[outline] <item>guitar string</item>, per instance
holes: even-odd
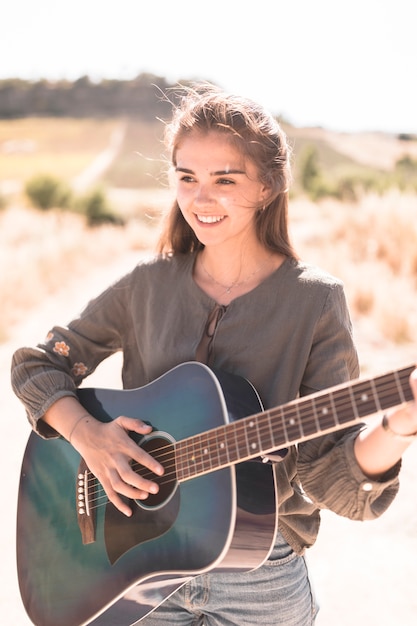
[[[207,440],[204,441],[206,450],[213,452],[211,449],[214,445],[214,454],[219,458],[219,466],[230,464],[228,460],[224,459],[226,463],[222,463],[219,457],[220,453],[218,449],[218,442],[224,438],[219,436],[225,429],[230,428],[231,424],[224,425],[215,430],[215,436],[214,438],[207,435]],[[264,435],[267,430],[269,434],[267,438],[271,439],[271,431],[268,417],[268,413],[273,417],[273,413],[280,412],[277,410],[273,410],[269,412],[265,412],[252,416],[249,419],[256,421],[258,417],[258,429],[260,436]],[[246,424],[242,424],[241,422],[236,422],[232,425],[234,426],[236,442],[239,449],[242,445],[242,439],[243,441],[243,446],[247,447],[248,441]],[[306,428],[306,424],[310,421],[307,419],[299,419],[299,412],[292,406],[293,411],[292,411],[296,419],[294,423],[290,428],[295,428],[299,429],[299,435],[298,439],[302,439],[303,435],[301,431],[304,425],[304,431]],[[156,456],[158,452],[164,451],[165,455],[172,456],[172,449],[173,444],[170,443],[168,446],[164,446],[158,450],[151,451]],[[188,464],[189,458],[188,450],[186,450],[186,455],[179,454],[175,457],[177,461],[181,461],[185,459]],[[145,473],[141,476],[145,478],[155,476],[150,470],[143,468]],[[165,482],[171,478],[168,470],[172,468],[168,465],[165,466],[166,471],[164,475]],[[350,401],[347,405],[349,409],[349,419],[351,422],[352,414],[352,406]],[[200,437],[205,437],[205,434],[191,437],[190,441],[194,440],[195,441]],[[135,471],[135,467],[142,468],[140,464],[136,463],[131,466]],[[340,405],[339,407],[339,414],[346,408]],[[278,449],[280,447],[271,441],[274,449]],[[163,455],[159,455],[158,458],[163,465]],[[250,458],[257,455],[251,453],[245,456]],[[316,418],[312,422],[316,428]],[[263,422],[268,419],[268,424],[264,425]],[[175,458],[173,467],[177,467],[178,463],[175,463]],[[188,440],[184,440],[181,447],[184,448],[184,443]],[[272,430],[272,435],[276,434],[277,427],[275,428],[275,434]],[[319,433],[321,431],[315,428],[315,432]],[[286,443],[289,443],[287,439],[283,445],[284,448]],[[159,483],[164,485],[164,479]],[[284,426],[282,426],[280,430],[284,431]],[[197,445],[201,447],[201,440]],[[213,459],[213,456],[209,454],[209,458]],[[196,466],[195,461],[193,465],[194,469]],[[398,398],[398,392],[396,395],[396,401]],[[194,444],[193,451],[196,452]],[[226,452],[225,457],[228,456],[226,448]],[[341,426],[343,429],[343,420]],[[266,431],[261,431],[266,428]],[[240,460],[240,457],[235,460]],[[175,475],[176,471],[172,474]],[[287,431],[288,429],[288,423],[287,425]],[[297,440],[297,437],[293,438]],[[203,462],[203,457],[201,457],[201,458]],[[92,480],[95,480],[93,476]],[[357,420],[353,417],[356,422]],[[376,411],[371,411],[371,413]]]
[[[219,458],[218,441],[224,440],[219,434],[223,431],[233,426],[235,431],[236,445],[237,448],[248,446],[247,429],[247,422],[243,425],[240,420],[234,423],[221,426],[214,430],[214,438],[207,433],[190,437],[190,441],[203,437],[207,439],[205,448],[210,452],[214,452],[214,456],[217,456],[219,462],[216,464],[216,468],[225,465],[230,465],[228,458],[228,451],[225,447],[224,462]],[[188,449],[185,454],[179,454],[172,459],[174,444],[170,443],[168,446],[164,446],[151,452],[163,465],[163,456],[171,457],[172,465],[165,465],[165,473],[162,479],[159,483],[162,486],[177,476],[177,467],[180,461],[185,461],[188,466],[189,460]],[[268,432],[268,437],[271,441],[271,433],[275,439],[277,427],[273,428],[270,424],[270,418],[277,414],[282,413],[282,409],[278,408],[256,414],[245,419],[258,421],[260,428],[255,429],[259,432],[259,439]],[[310,420],[308,415],[304,417],[300,420],[299,410],[298,411],[296,406],[290,408],[295,417],[295,423],[289,428],[297,428],[301,431],[298,439],[302,438],[302,434],[301,430],[304,426],[305,431],[308,424],[314,424],[317,435],[320,431],[316,427],[316,416],[313,409],[310,416],[314,420]],[[389,390],[387,386],[383,391],[385,392],[385,403],[389,397],[390,399],[389,403],[393,402],[394,396],[396,401],[393,403],[398,405],[398,385],[395,380],[394,383]],[[351,397],[349,394],[349,402],[339,405],[337,414],[340,421],[340,413],[349,408],[349,420],[355,419],[352,415],[352,404]],[[143,468],[145,472],[142,476],[143,478],[156,477],[153,473],[137,463],[133,463],[131,469]],[[96,481],[96,485],[103,489],[100,484],[90,472],[87,473],[92,477],[87,480]],[[199,463],[194,461],[192,465],[193,472],[198,467]],[[285,424],[278,425],[278,430],[284,432]],[[384,398],[381,393],[377,396],[383,404]],[[246,457],[252,458],[255,454],[249,453]],[[184,443],[188,440],[183,440],[182,444],[180,447],[184,449]],[[306,395],[305,400],[314,401]],[[392,389],[396,390],[395,396],[392,395]],[[94,499],[91,497],[90,501],[94,506]],[[200,465],[203,461],[204,466],[204,458],[201,457]],[[281,445],[285,448],[285,444],[290,442],[287,441]],[[268,424],[263,424],[264,421],[268,421]],[[176,443],[175,448],[180,446]],[[372,404],[377,408],[375,402]],[[330,399],[330,392],[327,397]],[[213,456],[209,455],[212,461]],[[240,461],[240,457],[235,460]],[[199,475],[198,470],[195,475]],[[91,496],[95,496],[92,491]],[[343,420],[341,426],[343,429]],[[162,451],[164,454],[158,454]],[[331,402],[327,403],[331,406]],[[194,453],[196,453],[194,445]],[[214,450],[210,449],[214,446]],[[262,453],[258,451],[256,454]],[[320,398],[316,398],[318,401]],[[202,443],[200,441],[198,445]],[[213,468],[209,467],[209,470]],[[172,469],[172,474],[170,473]],[[287,428],[288,431],[288,423]]]
[[[295,437],[294,439],[303,439],[303,434],[301,431],[306,429],[309,425],[314,424],[314,434],[331,427],[317,428],[316,421],[320,421],[320,417],[314,409],[311,414],[315,418],[311,421],[308,415],[299,415],[299,412],[296,407],[291,407],[292,409],[291,414],[286,416],[291,420],[293,416],[295,420],[292,425],[286,424],[281,427],[282,431],[295,428],[299,429],[299,437]],[[188,440],[197,442],[198,438],[208,437],[204,443],[209,444],[204,447],[211,448],[213,443],[216,447],[216,453],[219,454],[217,447],[219,437],[218,436],[224,430],[230,429],[230,427],[234,427],[235,431],[243,430],[244,442],[245,444],[247,432],[246,424],[242,424],[242,420],[231,424],[223,425],[214,430],[214,437],[210,438],[209,434],[205,433],[199,434],[183,440],[183,447]],[[248,417],[247,419],[260,422],[257,425],[264,429],[263,422],[269,418],[274,417],[274,413],[281,413],[280,409],[272,409],[272,410],[259,413]],[[337,413],[340,421],[341,414],[347,407],[349,411],[346,418],[339,424],[342,428],[344,422],[348,421],[357,420],[352,415],[352,404],[350,400],[346,405],[339,404]],[[156,449],[151,453],[156,456],[161,451],[167,450],[166,455],[172,455],[171,447],[172,443],[159,449]],[[271,447],[278,450],[281,445],[271,440],[272,446],[265,446],[265,449]],[[286,437],[282,444],[283,447],[289,443],[288,439]],[[154,475],[149,469],[147,474],[142,477]],[[139,467],[143,467],[137,463],[132,465],[132,468]],[[163,457],[161,454],[158,458],[163,465]],[[271,431],[269,423],[266,426],[267,431]],[[334,413],[333,409],[329,409],[329,414]],[[201,447],[202,443],[202,439],[197,443]],[[177,455],[176,458],[181,460],[181,455]],[[376,410],[377,408],[376,403],[373,402]],[[370,415],[376,411],[370,411]],[[239,439],[239,433],[235,433]],[[379,398],[383,400],[380,394]],[[278,431],[276,427],[274,431]],[[260,432],[260,436],[264,433]],[[188,458],[188,455],[184,458]],[[326,404],[331,404],[331,402]]]
[[[199,439],[198,437],[207,437],[206,445],[205,447],[209,449],[214,445],[216,446],[215,453],[218,457],[219,453],[217,447],[219,438],[218,435],[225,429],[230,428],[231,424],[227,424],[217,428],[214,433],[215,437],[210,439],[210,436],[203,433],[202,435],[197,435],[187,439],[191,440],[190,441]],[[299,438],[303,437],[301,430],[304,425],[304,431],[307,424],[312,423],[316,428],[316,421],[313,410],[312,414],[314,418],[312,422],[309,421],[308,416],[304,416],[304,419],[299,420],[299,411],[297,411],[296,407],[292,407],[292,412],[295,416],[295,422],[289,428],[296,428],[300,429]],[[239,437],[243,434],[243,444],[247,444],[247,431],[246,424],[242,424],[241,422],[236,422],[233,424],[238,447],[242,446],[242,441],[239,441]],[[255,421],[258,420],[259,421],[262,417],[263,421],[268,420],[268,416],[273,417],[275,412],[276,413],[282,412],[278,409],[274,409],[274,410],[263,412],[257,415],[250,416],[249,418]],[[167,450],[166,455],[172,455],[172,443],[167,446],[163,446],[160,450],[161,451]],[[349,409],[349,420],[352,416],[352,405],[350,401],[347,405]],[[186,456],[177,455],[177,460],[188,459],[188,452]],[[149,476],[156,476],[149,470],[147,470],[147,474],[142,475],[145,478]],[[167,472],[170,468],[166,465],[166,472],[164,478],[169,478],[169,473]],[[139,464],[133,464],[132,467],[135,470],[136,467],[143,467]],[[267,431],[270,431],[269,419],[266,427]],[[259,422],[258,427],[264,428],[263,422]],[[158,455],[158,458],[163,465],[163,457]],[[339,413],[345,409],[340,405],[339,405]],[[158,452],[157,449],[151,452],[156,456]],[[278,449],[279,445],[278,446],[273,442],[270,443],[274,443],[274,449]],[[283,444],[283,448],[288,442],[287,438]],[[281,430],[284,431],[284,425],[282,425]],[[316,433],[321,432],[315,428]],[[252,454],[248,454],[249,457],[253,456]],[[276,436],[276,432],[271,433]],[[343,428],[343,419],[341,426]],[[398,397],[398,392],[395,396]],[[201,440],[198,444],[201,445]],[[287,431],[288,429],[288,423],[287,425]],[[275,427],[275,432],[277,429]],[[185,443],[187,440],[184,440]],[[91,479],[94,480],[94,477]],[[372,411],[371,413],[376,411]]]

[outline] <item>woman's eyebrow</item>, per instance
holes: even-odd
[[[211,173],[211,175],[216,176],[226,175],[235,174],[245,174],[247,173],[243,170],[235,169],[225,169],[227,170],[222,170],[216,171]]]
[[[224,169],[226,170],[221,170],[215,171],[210,173],[211,176],[217,176],[235,174],[245,174],[247,173],[243,170],[235,169]],[[194,174],[194,171],[190,169],[181,167],[176,167],[175,170],[177,172],[187,173],[190,174]]]

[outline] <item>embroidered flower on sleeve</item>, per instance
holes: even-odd
[[[70,348],[65,342],[61,341],[62,342],[55,342],[54,346],[53,351],[62,356],[67,357],[69,356]]]
[[[86,365],[85,364],[81,362],[76,362],[78,363],[75,363],[71,371],[72,371],[73,375],[77,377],[79,376],[83,376],[87,373],[88,369]]]
[[[54,336],[53,332],[49,331],[45,339],[45,343],[47,343],[52,340]]]

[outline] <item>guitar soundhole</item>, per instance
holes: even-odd
[[[160,477],[152,473],[146,468],[142,468],[137,472],[159,484],[159,492],[156,494],[150,494],[146,500],[136,500],[137,505],[145,509],[157,509],[166,504],[173,496],[178,486],[176,474],[175,459],[174,440],[169,434],[156,431],[150,435],[143,438],[140,444],[142,448],[159,461],[165,470],[164,475]]]

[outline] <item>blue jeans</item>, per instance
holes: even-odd
[[[294,553],[278,532],[277,541],[268,561],[256,570],[240,573],[224,573],[216,572],[200,575],[184,585],[153,612],[140,622],[141,626],[209,626],[252,626],[259,624],[266,626],[312,626],[315,621],[317,608],[309,580],[305,559]]]

